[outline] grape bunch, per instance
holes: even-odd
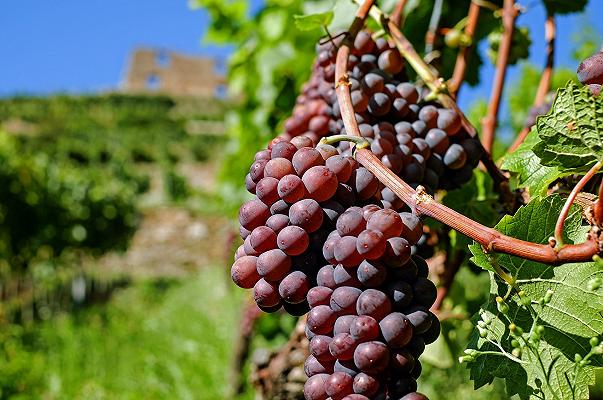
[[[290,142],[279,138],[272,142],[268,149],[258,152],[246,178],[246,185],[249,192],[255,194],[255,198],[241,206],[239,215],[240,233],[244,243],[237,249],[231,273],[234,283],[243,288],[252,288],[255,301],[262,310],[272,312],[284,307],[286,311],[294,315],[304,315],[309,309],[306,296],[311,287],[315,286],[318,267],[326,263],[322,254],[323,245],[341,213],[349,206],[362,202],[377,202],[376,194],[380,187],[379,181],[367,170],[359,165],[352,157],[340,155],[335,147],[328,145],[320,145],[314,148],[310,139],[300,135]]]
[[[412,186],[422,185],[430,194],[439,189],[452,189],[468,181],[482,154],[482,149],[478,141],[470,137],[463,128],[460,116],[453,110],[444,108],[427,98],[428,92],[409,82],[405,74],[403,59],[397,49],[390,47],[385,38],[373,39],[368,31],[362,31],[357,35],[349,62],[349,76],[352,102],[361,134],[371,142],[371,150],[386,166]],[[304,87],[291,116],[285,123],[285,133],[283,137],[289,140],[300,135],[309,137],[315,145],[323,137],[335,134],[346,134],[334,88],[335,60],[338,42],[334,41],[317,46],[317,57],[310,80]],[[341,154],[351,154],[349,142],[341,142],[338,147]],[[392,195],[386,188],[383,196],[388,202]]]
[[[435,285],[427,279],[428,270],[426,262],[420,257],[411,255],[411,246],[417,242],[423,234],[421,221],[413,214],[380,208],[372,203],[363,207],[353,206],[340,215],[323,248],[323,256],[329,263],[318,271],[317,285],[308,292],[307,299],[311,308],[307,320],[306,333],[310,341],[310,355],[304,364],[308,378],[304,391],[307,400],[344,399],[426,399],[417,390],[416,380],[422,371],[418,358],[426,345],[436,340],[440,332],[439,320],[429,310],[436,298],[437,291]]]

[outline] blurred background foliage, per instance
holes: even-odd
[[[0,98],[0,330],[0,398],[87,399],[231,399],[234,385],[230,369],[241,326],[241,314],[248,299],[230,283],[228,272],[233,249],[239,244],[233,216],[245,194],[243,182],[254,153],[278,133],[295,103],[296,94],[310,74],[315,45],[324,32],[297,30],[292,22],[294,15],[323,11],[333,6],[333,1],[267,0],[252,10],[247,0],[192,0],[192,6],[206,9],[211,19],[204,41],[234,47],[228,66],[228,100],[179,98],[156,95],[95,94]],[[507,399],[500,381],[474,392],[466,370],[456,362],[472,329],[468,319],[486,299],[488,277],[465,262],[445,306],[450,314],[443,320],[443,335],[426,353],[420,386],[433,400],[457,398]],[[502,154],[528,116],[541,68],[520,59],[521,77],[507,85],[504,101],[507,110],[500,122],[501,131],[508,132],[496,143],[496,154]],[[276,349],[287,341],[295,323],[294,318],[280,314],[260,316],[251,341],[251,356],[245,361],[244,378],[253,371],[252,361],[266,349]],[[421,53],[434,1],[408,0],[405,32]],[[445,1],[440,26],[453,27],[465,17],[470,0]],[[602,39],[588,27],[577,33],[576,59],[584,58],[599,47]],[[457,50],[446,47],[441,36],[436,44],[439,56],[433,60],[445,78],[451,75]],[[337,1],[330,32],[337,32],[349,25],[355,6],[348,1]],[[490,33],[499,31],[500,19],[485,11],[476,35],[477,49],[483,48]],[[480,66],[490,62],[481,52],[473,49],[466,77],[469,85],[480,85]],[[212,134],[195,128],[200,121],[224,122],[227,135]],[[478,98],[467,113],[476,125],[485,113],[486,101]],[[574,77],[574,71],[558,68],[553,81],[555,89]],[[546,1],[551,8],[572,3],[572,11],[582,10],[583,2]],[[253,388],[246,382],[241,399],[254,399]],[[396,1],[386,0],[380,5],[389,11]]]

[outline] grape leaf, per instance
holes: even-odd
[[[548,14],[564,14],[578,12],[583,11],[587,4],[589,0],[543,0],[545,6]]]
[[[523,188],[527,188],[532,197],[540,197],[545,196],[549,185],[557,179],[572,174],[568,172],[563,172],[556,166],[546,166],[541,164],[541,160],[533,151],[534,146],[541,142],[534,127],[524,141],[515,151],[504,158],[501,168],[510,172],[517,178],[517,186]]]
[[[495,223],[498,218],[498,214],[496,210],[496,206],[498,202],[498,197],[492,190],[493,185],[492,180],[488,174],[480,170],[476,169],[471,180],[458,189],[448,192],[442,200],[443,204],[484,225],[491,226]],[[463,235],[457,235],[455,231],[451,231],[457,239],[454,245],[458,248],[465,249],[471,243],[470,239]]]
[[[545,326],[542,338],[534,351],[524,349],[520,363],[502,355],[499,348],[481,336],[475,330],[468,347],[481,351],[495,351],[499,354],[480,355],[470,366],[472,378],[477,388],[489,383],[496,377],[505,378],[509,397],[517,393],[521,399],[537,398],[580,399],[588,397],[588,385],[594,383],[594,366],[603,366],[603,358],[599,355],[592,359],[594,365],[581,368],[574,377],[574,354],[586,355],[590,350],[589,338],[603,334],[603,289],[589,283],[596,279],[603,279],[603,266],[594,262],[566,264],[555,266],[539,263],[508,255],[490,255],[483,252],[481,246],[475,244],[469,247],[473,255],[472,261],[479,266],[490,271],[491,281],[490,299],[481,309],[491,321],[489,339],[495,341],[508,353],[512,352],[511,337],[508,327],[510,320],[528,333],[534,324],[534,314],[538,313],[537,324]],[[546,243],[553,233],[556,220],[564,202],[558,195],[536,200],[519,209],[515,216],[505,216],[495,228],[510,236],[537,243]],[[581,225],[580,207],[574,206],[566,220],[565,231],[567,243],[585,241],[587,229]],[[509,307],[509,321],[497,309],[496,296],[505,296],[509,288],[492,272],[494,263],[514,277],[516,282],[511,296],[507,303]],[[521,304],[517,293],[522,290],[532,300],[531,311]],[[536,303],[549,290],[554,291],[551,301],[542,307]]]
[[[307,15],[295,15],[294,18],[296,26],[299,30],[306,31],[318,29],[325,27],[329,25],[333,19],[334,15],[334,11],[327,11],[325,12]]]
[[[603,97],[594,97],[586,87],[582,87],[570,81],[565,87],[559,90],[549,114],[537,118],[537,128],[541,142],[534,145],[533,150],[540,159],[541,164],[546,166],[557,167],[564,172],[571,171],[577,173],[583,173],[587,171],[598,161],[603,159]]]

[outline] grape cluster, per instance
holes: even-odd
[[[411,213],[399,213],[370,204],[363,207],[351,206],[337,218],[336,228],[329,235],[323,247],[323,256],[329,263],[318,271],[317,285],[308,292],[307,299],[311,309],[308,315],[306,333],[310,341],[310,355],[305,364],[305,371],[309,378],[305,386],[304,393],[307,400],[344,399],[426,399],[423,395],[416,393],[416,380],[422,371],[418,358],[426,345],[435,341],[440,332],[439,320],[428,310],[436,299],[436,286],[427,279],[428,270],[426,262],[420,257],[411,255],[411,246],[417,242],[423,234],[421,221]]]
[[[384,38],[373,40],[369,32],[363,31],[357,35],[348,64],[351,96],[361,134],[371,142],[371,150],[390,169],[413,187],[421,185],[431,192],[440,189],[452,189],[468,181],[482,154],[481,145],[463,129],[460,116],[453,110],[444,108],[426,98],[428,92],[409,82],[405,75],[403,58],[395,48],[391,48]],[[334,88],[335,60],[338,42],[331,42],[317,46],[317,57],[310,80],[304,87],[291,116],[285,123],[285,133],[283,137],[289,140],[300,135],[308,137],[316,144],[323,137],[335,134],[346,134]],[[349,142],[341,142],[338,147],[341,154],[351,154]],[[388,202],[392,195],[387,188],[383,196]]]
[[[359,165],[352,157],[340,155],[335,147],[328,145],[320,145],[314,148],[310,139],[300,135],[290,142],[282,139],[277,139],[265,150],[258,152],[246,178],[246,185],[249,192],[255,194],[255,198],[242,205],[239,213],[240,233],[245,242],[237,249],[231,273],[234,283],[243,288],[252,288],[255,301],[262,310],[273,313],[282,306],[293,315],[302,315],[309,310],[306,296],[310,288],[315,286],[318,267],[326,263],[322,254],[323,246],[338,217],[348,206],[362,202],[377,202],[376,194],[380,188],[380,183],[369,171]]]

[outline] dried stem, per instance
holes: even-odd
[[[510,237],[477,222],[437,202],[423,190],[416,191],[390,170],[368,149],[357,149],[356,154],[356,159],[420,216],[429,216],[445,224],[480,243],[488,252],[495,251],[517,256],[531,260],[546,263],[559,263],[585,261],[590,260],[592,256],[598,253],[598,244],[592,236],[588,241],[577,245],[569,245],[557,250],[549,245],[537,244]],[[336,91],[345,128],[348,134],[356,136],[361,136],[355,116],[350,93],[350,84],[347,74],[349,56],[353,40],[359,29],[356,23],[370,7],[365,6],[372,1],[365,1],[359,10],[355,21],[337,53],[335,82],[337,82]],[[388,24],[391,31],[398,36],[398,40],[402,47],[406,46],[406,52],[417,54],[393,24]],[[416,58],[410,56],[409,63],[418,64]]]
[[[554,16],[549,14],[545,22],[545,39],[547,44],[546,51],[546,58],[545,67],[542,73],[534,103],[535,106],[539,106],[544,103],[546,96],[550,89],[554,63],[556,28],[555,20]]]
[[[451,79],[448,84],[449,91],[452,96],[457,97],[461,86],[463,82],[471,49],[473,45],[469,46],[461,46],[459,53],[458,53],[452,78]],[[477,25],[480,11],[480,7],[476,2],[472,1],[469,8],[466,26],[464,30],[465,35],[473,42],[473,38]]]
[[[456,251],[452,259],[446,261],[446,267],[440,277],[440,285],[438,288],[436,300],[432,306],[431,310],[441,310],[442,305],[443,301],[449,292],[455,277],[460,268],[465,257],[465,251]]]
[[[504,0],[504,4],[502,17],[503,21],[503,34],[498,53],[496,68],[490,100],[486,117],[482,121],[482,139],[484,147],[490,152],[493,146],[498,115],[506,74],[509,56],[511,48],[515,20],[518,12],[514,0]]]
[[[563,246],[563,233],[565,220],[569,213],[570,209],[576,198],[583,188],[590,180],[603,166],[603,161],[599,161],[584,175],[571,191],[563,207],[557,220],[555,228],[555,239],[557,247]]]
[[[555,20],[553,15],[548,15],[548,16],[545,22],[545,39],[547,43],[545,68],[542,73],[533,105],[535,107],[541,106],[544,102],[547,94],[550,89],[554,62],[556,30]],[[524,126],[513,143],[507,151],[511,152],[515,151],[524,141],[531,129],[531,126]]]
[[[433,9],[425,39],[426,44],[425,49],[425,53],[428,54],[432,52],[435,44],[437,30],[439,25],[442,11],[443,0],[435,0]]]
[[[392,13],[391,17],[391,21],[399,27],[403,24],[404,11],[405,5],[406,7],[407,0],[399,0],[396,4]]]
[[[598,227],[602,227],[603,225],[603,179],[600,184],[599,191],[599,195],[597,200],[594,204],[594,220],[596,224]]]

